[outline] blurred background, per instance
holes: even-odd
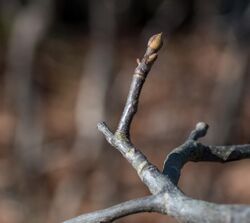
[[[149,160],[161,169],[166,155],[174,148],[183,142],[198,121],[206,121],[210,126],[208,134],[202,141],[207,144],[239,144],[250,143],[250,103],[249,47],[250,25],[250,4],[248,0],[119,0],[0,0],[0,223],[56,223],[90,211],[107,207],[117,203],[149,194],[148,190],[140,181],[135,172],[123,157],[106,143],[102,135],[97,131],[96,124],[100,121],[106,121],[113,131],[116,128],[126,97],[137,58],[143,55],[148,38],[155,33],[164,32],[165,44],[143,88],[139,109],[132,126],[132,139],[135,145],[145,153]],[[227,164],[203,163],[189,163],[184,167],[179,185],[186,194],[195,198],[220,203],[239,203],[250,204],[250,162],[246,160]],[[142,222],[147,223],[177,222],[172,218],[156,214],[143,213],[116,221],[122,223]]]

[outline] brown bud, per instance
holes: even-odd
[[[158,55],[155,53],[153,54],[152,54],[148,57],[147,62],[148,63],[152,63],[156,60]]]
[[[153,35],[149,40],[148,43],[148,47],[149,47],[155,51],[158,51],[162,46],[163,42],[162,37],[162,33],[158,33],[160,34]]]

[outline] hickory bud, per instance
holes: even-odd
[[[162,46],[163,42],[162,37],[162,33],[158,33],[160,34],[156,34],[151,37],[148,42],[148,47],[155,51],[155,52],[159,50]]]

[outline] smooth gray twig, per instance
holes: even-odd
[[[130,127],[138,106],[140,93],[148,73],[150,70],[153,64],[157,58],[157,53],[160,49],[162,46],[162,33],[153,36],[149,39],[147,49],[145,54],[141,60],[137,59],[138,66],[135,69],[134,73],[129,92],[126,103],[117,129],[116,134],[122,134],[127,138],[129,139],[129,135]]]
[[[112,207],[98,211],[87,214],[81,215],[77,217],[64,222],[65,223],[94,223],[99,222],[104,223],[111,222],[119,218],[132,214],[134,214],[142,212],[161,212],[161,208],[158,197],[154,195],[150,195],[152,196],[147,196],[142,198],[136,199],[121,203]]]
[[[169,153],[165,161],[164,160],[163,174],[169,177],[174,184],[177,185],[179,180],[182,167],[189,161],[198,162],[202,161],[219,162],[223,162],[221,163],[227,162],[249,158],[250,158],[250,144],[242,145],[218,146],[206,146],[201,143],[197,142],[198,139],[206,135],[208,127],[206,123],[202,122],[198,122],[196,127],[191,133],[186,142]]]

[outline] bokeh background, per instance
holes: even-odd
[[[149,194],[147,188],[142,184],[134,171],[116,150],[110,147],[96,128],[97,122],[105,120],[111,128],[115,130],[124,105],[130,82],[137,58],[142,56],[148,39],[152,34],[163,32],[165,44],[143,88],[139,109],[132,126],[132,139],[135,145],[143,151],[151,162],[161,168],[166,155],[174,148],[183,142],[198,121],[204,121],[210,124],[208,135],[202,141],[207,144],[237,144],[250,143],[250,90],[249,61],[250,5],[248,0],[116,0],[0,0],[0,7],[0,223],[56,223],[90,211],[107,207],[117,203]],[[186,194],[195,198],[220,203],[239,203],[250,204],[250,162],[246,160],[227,164],[203,163],[189,163],[184,167],[179,185]],[[143,213],[116,221],[122,223],[142,222],[147,223],[177,222],[172,218],[156,214]]]

